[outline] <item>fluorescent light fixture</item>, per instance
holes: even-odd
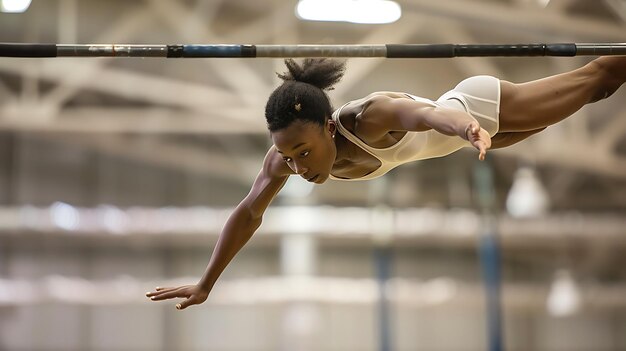
[[[300,0],[296,8],[296,14],[300,19],[316,21],[331,21],[370,24],[378,24],[391,23],[397,21],[401,16],[401,8],[396,2],[388,0]]]
[[[7,13],[22,13],[26,11],[29,7],[31,3],[31,0],[0,0],[0,11]]]
[[[78,229],[80,222],[80,214],[78,210],[74,207],[66,203],[60,202],[56,202],[51,206],[50,211],[51,219],[53,224],[62,229],[70,231]]]

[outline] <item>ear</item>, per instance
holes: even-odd
[[[331,135],[335,135],[336,131],[337,133],[337,128],[336,123],[335,121],[329,118],[327,121],[326,126],[327,131],[330,132]]]

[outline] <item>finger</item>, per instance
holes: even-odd
[[[191,299],[187,299],[181,302],[176,305],[176,309],[181,310],[183,310],[189,306],[194,304]]]
[[[174,288],[157,288],[157,290],[152,292],[146,292],[146,296],[149,297],[155,296],[160,294],[174,290],[176,289]]]
[[[172,291],[153,296],[152,295],[151,300],[156,301],[164,300],[166,299],[187,297],[184,293],[176,290],[175,290],[173,291]]]
[[[155,296],[153,295],[158,295],[160,293],[157,289],[156,291],[152,291],[146,292],[145,296],[146,295],[148,297]]]
[[[485,146],[484,142],[480,141],[478,141],[475,146],[478,149],[479,153],[479,160],[484,160],[484,156],[486,152]]]

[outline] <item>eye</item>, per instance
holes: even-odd
[[[305,151],[300,154],[301,157],[305,157],[309,155],[310,151]]]
[[[286,162],[291,162],[292,159],[289,157],[283,157],[283,160]]]

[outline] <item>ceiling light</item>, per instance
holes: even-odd
[[[559,317],[565,317],[576,313],[580,309],[581,303],[581,295],[577,285],[569,270],[562,269],[556,272],[550,290],[547,301],[547,307],[548,311],[552,316]]]
[[[0,0],[0,11],[7,13],[22,13],[26,11],[31,4],[31,0]]]
[[[401,8],[396,2],[388,0],[300,0],[296,8],[296,13],[298,17],[305,20],[320,21],[331,21],[370,24],[376,24],[391,23],[397,21],[401,16]]]
[[[535,217],[544,215],[548,211],[549,201],[547,193],[537,176],[535,172],[532,168],[524,167],[517,170],[515,174],[513,183],[506,200],[506,207],[509,214],[514,217],[521,218]]]

